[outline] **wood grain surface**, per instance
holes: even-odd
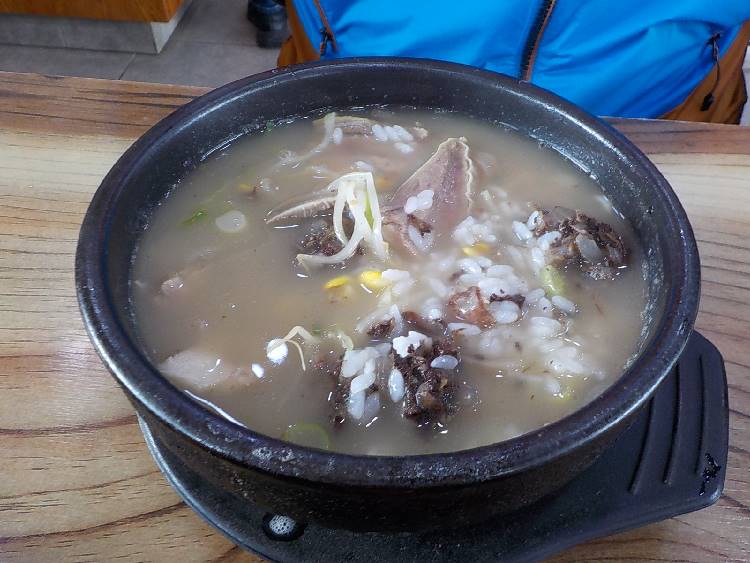
[[[36,0],[0,0],[0,13],[30,14],[48,16],[72,17],[128,21],[165,22],[169,21],[184,0]]]
[[[0,561],[258,561],[227,541],[180,502],[151,460],[129,404],[97,357],[83,329],[74,295],[73,262],[79,223],[100,180],[123,151],[154,122],[205,90],[161,85],[0,73],[0,453]],[[730,450],[725,493],[718,503],[708,509],[579,546],[558,556],[555,561],[741,561],[750,559],[750,290],[750,128],[640,120],[613,120],[614,124],[645,151],[669,179],[687,210],[698,237],[703,267],[703,291],[697,328],[718,346],[726,361],[730,392]]]

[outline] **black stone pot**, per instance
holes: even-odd
[[[699,298],[699,259],[690,224],[672,189],[653,165],[633,144],[606,124],[551,93],[507,77],[459,65],[427,61],[374,58],[306,65],[267,72],[226,85],[186,104],[152,128],[119,159],[96,192],[81,229],[76,261],[77,292],[86,327],[99,354],[157,438],[203,478],[270,511],[329,526],[358,530],[408,530],[478,521],[495,513],[518,509],[556,490],[588,466],[623,431],[678,358],[692,329]],[[141,350],[132,320],[128,281],[133,251],[154,207],[174,185],[213,151],[238,136],[262,129],[267,121],[325,110],[374,104],[441,109],[508,126],[547,145],[594,177],[619,210],[627,216],[647,251],[650,303],[642,352],[620,379],[595,400],[573,414],[542,429],[502,443],[453,453],[405,457],[362,457],[326,452],[289,444],[229,422],[201,407],[162,378]]]

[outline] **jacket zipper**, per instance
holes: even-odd
[[[719,31],[710,37],[707,43],[711,48],[712,57],[716,71],[716,76],[712,88],[702,101],[700,111],[704,112],[708,110],[715,100],[714,92],[719,84],[721,75],[720,60],[720,51],[718,45],[718,40],[722,34]]]
[[[324,10],[319,0],[313,0],[318,13],[322,26],[320,30],[321,38],[319,46],[319,53],[321,57],[325,55],[329,45],[330,45],[335,53],[338,49],[336,39],[330,26]]]
[[[522,53],[519,77],[521,80],[530,81],[536,57],[543,33],[548,23],[555,4],[556,0],[543,0],[536,15],[535,19],[528,36]]]

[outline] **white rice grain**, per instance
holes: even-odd
[[[393,145],[397,150],[403,154],[409,154],[413,152],[415,148],[411,145],[401,142],[397,142]]]
[[[412,196],[408,198],[403,207],[404,212],[407,214],[413,214],[417,209],[418,204],[416,196]]]
[[[447,285],[440,280],[429,276],[426,280],[428,284],[434,293],[439,297],[443,299],[447,298],[449,294],[449,289]]]
[[[432,232],[427,232],[423,234],[413,225],[409,224],[407,228],[407,231],[409,238],[414,245],[420,252],[425,253],[429,251],[433,245],[434,241],[434,236]]]
[[[541,297],[536,303],[536,306],[540,314],[546,316],[551,316],[552,312],[553,305],[549,299],[545,297]]]
[[[482,274],[482,269],[477,260],[470,258],[465,258],[458,261],[458,265],[464,272],[472,274]]]
[[[443,318],[444,315],[442,309],[437,307],[433,307],[426,311],[425,315],[429,320],[433,321],[437,321]]]
[[[388,383],[388,388],[390,397],[393,402],[401,401],[405,393],[405,385],[403,376],[399,370],[394,367],[389,374]]]
[[[536,303],[539,299],[545,296],[545,291],[541,288],[537,288],[530,291],[525,295],[525,299],[527,303],[532,304]]]
[[[332,140],[336,145],[340,145],[343,139],[343,132],[341,128],[338,127],[333,130],[332,136]]]
[[[526,223],[529,230],[534,230],[537,226],[541,218],[541,214],[538,210],[534,210],[530,215]]]
[[[493,266],[493,261],[488,258],[484,256],[479,256],[474,258],[477,263],[484,269],[487,269]]]
[[[510,258],[512,262],[513,262],[519,267],[524,267],[525,263],[523,255],[520,249],[514,246],[509,246],[504,250]]]
[[[380,408],[380,400],[379,393],[373,392],[366,397],[363,412],[362,419],[366,421],[370,421],[377,416],[378,412]]]
[[[411,215],[417,211],[430,209],[433,204],[433,198],[434,194],[433,190],[423,190],[416,195],[409,197],[404,205],[404,212]]]
[[[382,125],[378,124],[374,124],[372,127],[372,132],[375,137],[377,141],[384,142],[388,140],[388,136],[385,130]]]
[[[377,347],[373,346],[360,349],[347,350],[344,354],[341,367],[340,375],[345,378],[350,378],[366,369],[370,369],[375,365],[373,364],[367,367],[369,361],[376,359],[384,353]],[[388,348],[385,353],[390,350]]]
[[[432,340],[425,335],[416,331],[409,331],[407,336],[401,336],[394,338],[392,343],[393,349],[399,356],[403,358],[409,356],[409,348],[413,347],[413,350],[417,350],[423,343],[427,343],[431,344]]]
[[[503,279],[493,278],[485,278],[478,281],[477,285],[483,297],[488,300],[493,294],[500,296],[508,294],[509,290],[507,281]]]
[[[416,197],[418,201],[418,209],[425,210],[430,209],[433,205],[434,191],[430,189],[420,191]]]
[[[362,373],[351,380],[350,389],[350,394],[355,394],[361,391],[364,391],[374,383],[376,378],[375,369],[375,363],[374,359],[370,359],[366,363],[365,367]]]
[[[536,346],[540,353],[547,354],[556,350],[560,348],[564,345],[563,341],[559,338],[553,338],[555,339],[542,340],[538,342]]]
[[[533,247],[530,253],[531,263],[535,270],[538,270],[544,267],[546,263],[544,252],[538,247]]]
[[[546,233],[539,237],[537,243],[540,249],[545,252],[549,249],[552,244],[561,238],[561,233],[558,231],[552,231],[547,233]]]
[[[361,391],[355,394],[350,394],[347,404],[347,411],[353,419],[358,420],[362,418],[364,413],[365,405],[365,391]]]
[[[520,241],[526,241],[532,238],[533,234],[525,224],[519,221],[513,221],[512,226],[513,231]]]
[[[486,272],[488,276],[496,278],[501,278],[509,274],[514,274],[514,270],[511,266],[507,265],[493,265],[488,268]]]
[[[463,285],[469,287],[467,286],[477,285],[480,281],[485,279],[484,275],[482,274],[465,273],[458,278],[458,282]]]
[[[519,318],[521,313],[520,309],[517,304],[511,301],[503,301],[491,303],[489,308],[495,319],[498,324],[508,324],[516,322]]]
[[[544,338],[549,338],[555,336],[561,332],[562,328],[561,324],[555,320],[550,318],[537,316],[531,318],[529,330],[532,335]]]
[[[406,142],[411,142],[415,139],[412,134],[400,125],[393,125],[393,129],[396,133],[401,141]]]
[[[430,367],[437,369],[442,369],[451,370],[455,369],[458,365],[458,359],[451,355],[440,355],[433,359],[431,363],[430,362]]]
[[[399,141],[401,140],[399,135],[396,131],[393,126],[387,125],[384,128],[385,132],[388,137],[389,140],[394,141]]]
[[[395,283],[391,288],[392,295],[397,297],[402,296],[415,284],[415,280],[411,279],[408,279],[403,281]]]
[[[381,274],[382,279],[384,279],[392,283],[394,283],[406,280],[411,279],[411,275],[409,271],[394,269],[385,269]]]
[[[556,295],[551,298],[552,304],[560,310],[568,314],[574,314],[576,311],[576,306],[574,302],[560,295]]]
[[[389,310],[389,316],[394,322],[393,334],[397,335],[402,333],[404,328],[403,323],[403,318],[401,313],[397,305],[393,304]],[[389,349],[386,353],[391,349],[389,345]]]

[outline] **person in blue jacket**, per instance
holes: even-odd
[[[618,2],[607,0],[475,0],[459,3],[454,0],[286,0],[291,36],[282,46],[278,64],[284,65],[312,60],[374,55],[430,58],[463,63],[513,76],[551,90],[595,114],[611,116],[686,119],[702,121],[738,122],[746,98],[742,64],[750,37],[750,0],[646,0]]]

